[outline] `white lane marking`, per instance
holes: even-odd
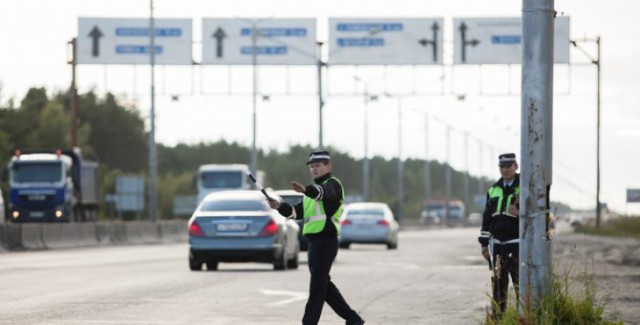
[[[280,296],[291,297],[286,299],[270,303],[269,305],[273,306],[278,305],[284,305],[289,304],[294,302],[307,300],[308,296],[307,292],[288,291],[280,290],[276,290],[260,289],[260,292],[268,296]]]

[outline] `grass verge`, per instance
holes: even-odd
[[[603,315],[609,299],[609,295],[605,295],[599,298],[595,295],[597,287],[595,280],[585,272],[580,276],[576,278],[577,284],[581,287],[580,294],[574,294],[572,289],[574,280],[570,277],[572,267],[557,276],[557,270],[553,272],[548,290],[540,299],[534,311],[525,319],[521,319],[515,299],[511,299],[503,317],[497,320],[487,317],[486,324],[491,325],[510,325],[514,324],[543,325],[565,324],[570,325],[601,325],[624,324],[618,313],[614,313],[608,317],[610,319],[604,319]]]
[[[600,235],[622,237],[627,237],[640,239],[640,217],[622,217],[618,218],[612,219],[607,222],[602,224],[598,229],[592,224],[576,227],[576,232],[596,235]]]

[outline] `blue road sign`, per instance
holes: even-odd
[[[286,55],[288,52],[288,47],[283,45],[279,46],[258,46],[256,49],[256,55]],[[243,46],[240,50],[242,55],[253,55],[253,46]]]
[[[507,45],[520,44],[521,42],[521,35],[492,35],[491,38],[491,43],[494,44],[503,44]]]
[[[115,35],[121,37],[149,37],[149,28],[141,27],[117,27],[115,31]],[[156,37],[178,37],[182,36],[182,30],[179,28],[154,28]]]
[[[149,46],[141,45],[116,45],[115,52],[117,54],[149,54]],[[158,54],[162,54],[163,52],[163,47],[161,46],[155,46],[155,53]]]
[[[385,46],[385,42],[383,38],[339,38],[335,41],[338,47],[380,47]]]
[[[383,32],[401,32],[405,29],[402,23],[340,23],[336,25],[336,30],[340,32]]]
[[[259,36],[264,37],[307,37],[307,28],[257,28]],[[241,28],[241,36],[252,36],[252,28]]]

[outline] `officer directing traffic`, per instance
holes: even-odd
[[[519,198],[520,191],[519,176],[516,172],[518,168],[515,153],[507,153],[499,155],[499,169],[502,177],[490,187],[487,193],[480,237],[478,239],[482,247],[482,254],[489,264],[493,272],[492,283],[493,299],[499,310],[494,312],[494,316],[499,317],[505,311],[507,302],[509,280],[508,278],[510,273],[517,298],[518,294],[519,268]]]
[[[318,324],[325,301],[341,317],[346,320],[346,325],[359,325],[364,324],[364,320],[349,306],[331,279],[329,274],[338,250],[338,237],[340,229],[339,219],[343,208],[344,196],[344,188],[339,180],[331,174],[331,159],[329,151],[315,151],[309,155],[307,164],[315,183],[305,186],[295,181],[290,182],[292,187],[295,191],[305,194],[303,200],[295,206],[269,199],[269,205],[285,217],[304,220],[303,234],[308,240],[308,264],[311,276],[310,280],[309,295],[302,321],[302,325],[313,325]]]

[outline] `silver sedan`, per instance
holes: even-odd
[[[214,192],[206,196],[198,206],[189,221],[189,266],[191,270],[198,271],[202,269],[202,265],[206,264],[208,270],[217,270],[219,262],[263,262],[272,263],[275,270],[294,269],[298,267],[299,244],[297,238],[300,230],[295,221],[284,218],[276,210],[270,209],[265,198],[261,192],[253,190]],[[270,193],[274,198],[279,199],[274,193]]]
[[[365,202],[360,202],[347,205],[341,216],[340,248],[349,248],[351,243],[363,243],[367,244],[371,243],[386,244],[388,249],[396,249],[398,244],[398,234],[399,226],[390,208],[385,203]]]

